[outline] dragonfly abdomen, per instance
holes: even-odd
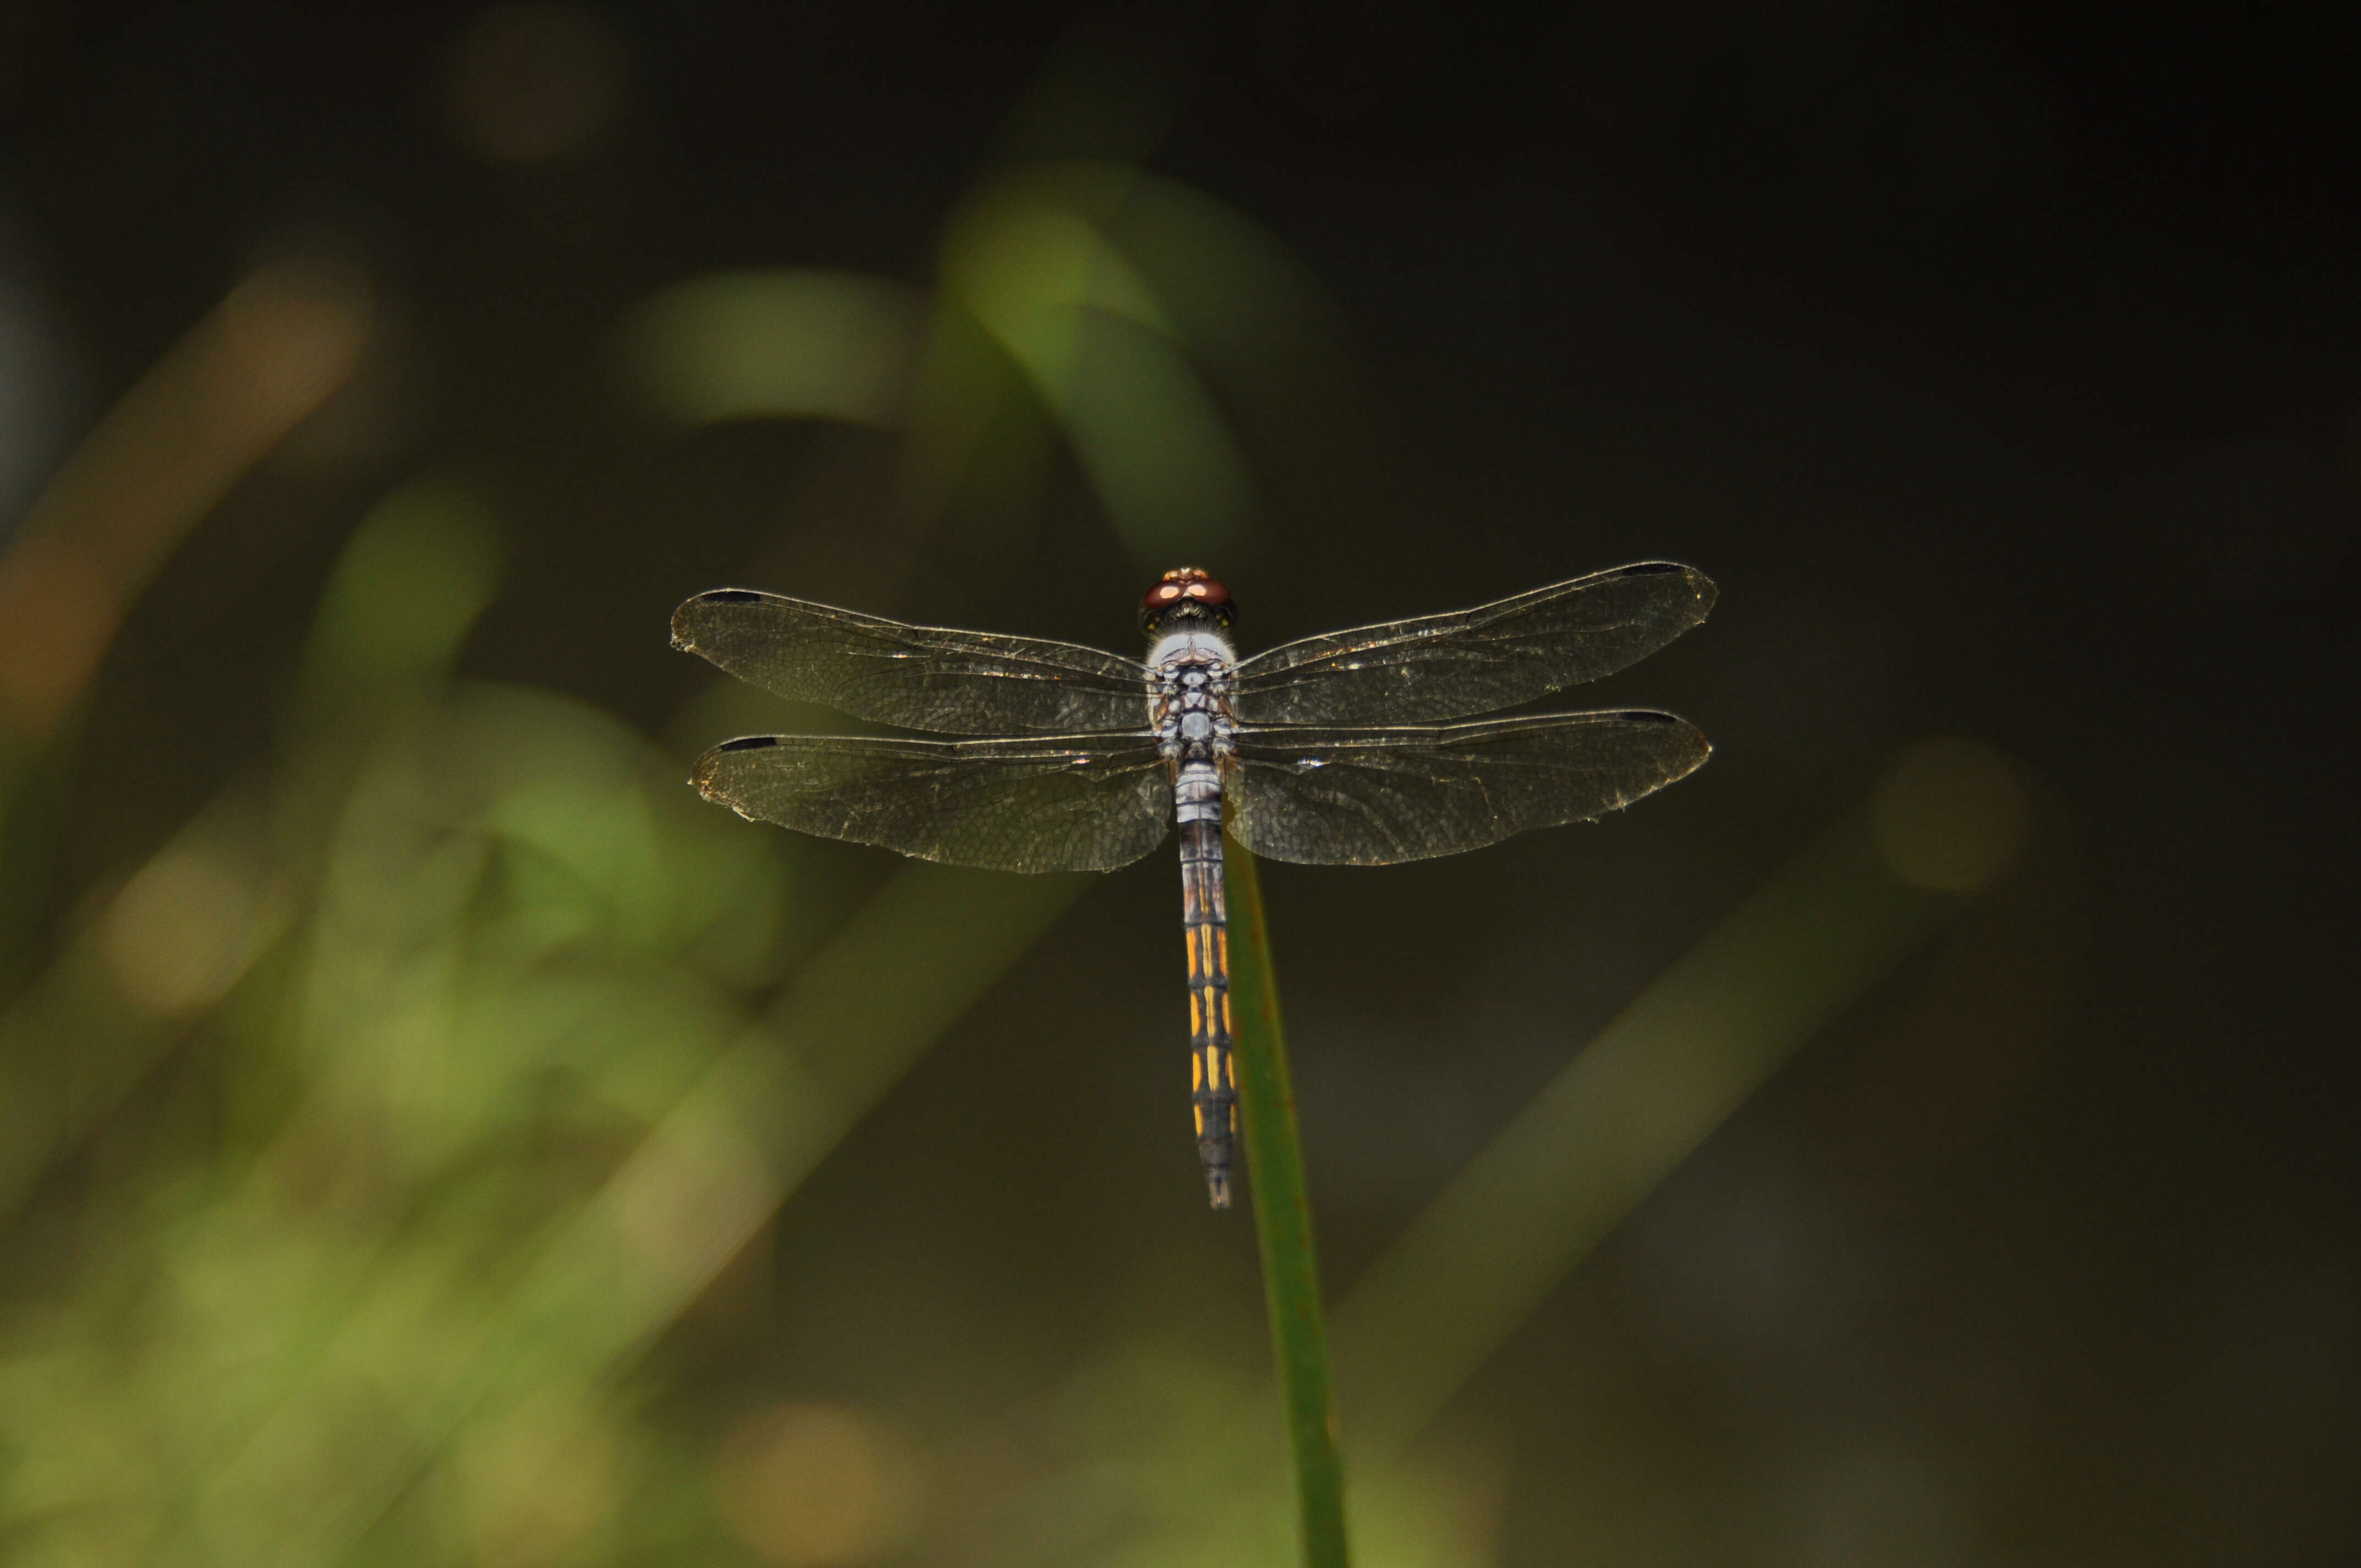
[[[1233,1058],[1219,776],[1210,762],[1190,762],[1182,767],[1176,792],[1182,878],[1191,1022],[1191,1102],[1200,1155],[1212,1206],[1218,1209],[1230,1206],[1230,1174],[1237,1132],[1236,1093]]]

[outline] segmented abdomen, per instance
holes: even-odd
[[[1210,814],[1180,822],[1180,831],[1191,1014],[1191,1094],[1200,1155],[1213,1207],[1226,1208],[1230,1201],[1229,1175],[1237,1133],[1236,1096],[1232,1057],[1228,959],[1221,826],[1217,795]]]

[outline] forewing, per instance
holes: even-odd
[[[1325,634],[1280,646],[1243,661],[1233,684],[1239,718],[1253,725],[1371,723],[1434,720],[1497,710],[1613,673],[1649,655],[1704,620],[1717,595],[1710,578],[1684,565],[1658,562],[1622,566],[1464,610]]]
[[[1643,709],[1562,714],[1442,726],[1364,729],[1290,727],[1241,733],[1224,795],[1227,828],[1256,855],[1288,861],[1373,866],[1472,850],[1530,829],[1590,818],[1621,807],[1686,775],[1703,763],[1712,750],[1699,729],[1673,715]]]
[[[815,835],[879,846],[917,858],[971,867],[1023,872],[1113,869],[1144,856],[1164,839],[1173,815],[1170,771],[1148,736],[1111,746],[1104,736],[1047,737],[965,742],[837,736],[773,736],[732,740],[703,754],[691,779],[701,794],[748,817]]]
[[[1076,644],[1031,638],[916,626],[803,600],[741,589],[722,589],[689,598],[674,615],[673,642],[732,674],[788,698],[820,703],[858,717],[913,729],[973,734],[1021,731],[1136,730],[1145,720],[1148,672],[1139,662]]]

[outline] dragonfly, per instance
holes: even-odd
[[[1200,567],[1168,571],[1140,602],[1144,660],[1054,640],[916,625],[771,593],[728,587],[694,596],[674,614],[673,644],[775,694],[901,729],[979,739],[773,734],[730,740],[703,753],[690,781],[703,796],[753,820],[950,864],[1025,872],[1114,870],[1149,854],[1178,827],[1186,936],[1192,1114],[1211,1205],[1228,1207],[1237,1124],[1223,852],[1224,830],[1258,858],[1312,864],[1385,865],[1477,850],[1528,830],[1600,817],[1691,773],[1712,751],[1700,730],[1671,712],[1633,708],[1473,718],[1615,673],[1659,650],[1708,616],[1717,591],[1704,573],[1675,562],[1621,565],[1472,608],[1312,636],[1241,658],[1230,638],[1236,608],[1229,590]]]

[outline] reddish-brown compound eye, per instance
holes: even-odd
[[[1141,604],[1140,620],[1143,630],[1150,630],[1164,620],[1166,610],[1179,610],[1184,615],[1208,611],[1223,626],[1230,625],[1234,609],[1228,591],[1199,567],[1180,567],[1164,574],[1163,579],[1148,592]]]
[[[1158,584],[1148,591],[1141,603],[1139,614],[1141,624],[1145,630],[1152,619],[1179,600],[1182,597],[1183,586],[1178,582],[1168,580]]]

